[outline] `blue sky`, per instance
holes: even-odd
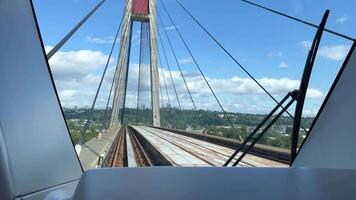
[[[180,0],[241,63],[279,99],[287,92],[298,86],[306,58],[308,47],[315,34],[315,29],[259,9],[237,0],[193,0]],[[93,97],[99,76],[103,69],[112,41],[123,11],[123,1],[113,0],[107,0],[103,5],[73,37],[50,62],[62,102],[64,106],[83,105],[89,105]],[[226,109],[230,111],[260,113],[266,113],[274,106],[273,102],[257,88],[242,70],[211,41],[207,35],[187,16],[174,0],[164,0],[177,26],[187,41],[203,70],[208,77]],[[344,0],[333,1],[329,0],[287,0],[266,1],[256,0],[256,2],[299,18],[318,24],[325,10],[330,8],[331,12],[327,24],[328,28],[356,38],[356,1]],[[339,69],[352,42],[326,33],[323,37],[310,84],[310,92],[306,101],[305,115],[315,115]],[[54,45],[99,1],[95,0],[70,0],[54,1],[34,0],[35,9],[45,45],[49,48]],[[192,62],[159,3],[158,8],[174,46],[185,73],[194,98],[198,103],[198,108],[214,110],[218,108]],[[133,46],[130,72],[129,87],[136,88],[137,80],[134,75],[137,74],[139,25],[135,24],[133,32]],[[169,50],[168,55],[181,96],[185,108],[191,108],[178,73],[176,65]],[[99,103],[103,103],[118,53],[116,48],[107,79]],[[128,106],[133,106],[136,92],[133,90],[129,92]],[[163,35],[163,29],[159,24],[159,30]],[[173,94],[170,88],[169,94],[173,100]],[[165,74],[168,82],[168,72],[164,70]],[[168,50],[168,45],[165,41],[164,45]]]

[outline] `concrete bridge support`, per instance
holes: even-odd
[[[112,114],[110,124],[111,126],[123,124],[127,84],[130,59],[130,51],[132,31],[132,25],[134,21],[149,23],[150,28],[149,33],[150,70],[151,80],[151,99],[153,126],[160,127],[159,95],[159,86],[158,63],[158,55],[156,33],[157,33],[156,18],[156,0],[126,0],[126,5],[123,24],[121,28],[122,32],[121,36],[119,60],[117,67],[117,74],[114,87],[115,88],[112,108]],[[120,115],[122,119],[118,119]]]

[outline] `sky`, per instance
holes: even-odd
[[[298,88],[309,48],[313,39],[316,29],[257,8],[238,0],[179,0],[269,92],[279,100],[288,92]],[[172,25],[158,0],[157,7],[164,24],[163,28],[158,22],[158,31],[162,35],[173,77],[184,110],[193,108],[164,34],[164,29],[167,31],[198,109],[221,110],[212,95],[178,36],[175,29],[180,31],[224,107],[227,111],[247,113],[267,113],[276,105],[187,15],[174,0],[163,0],[177,26]],[[123,12],[123,0],[107,0],[102,6],[49,61],[51,67],[62,105],[67,107],[91,105],[117,29]],[[255,2],[313,23],[319,24],[325,10],[330,8],[330,14],[326,27],[356,39],[356,0],[279,0],[269,1],[255,0]],[[303,113],[306,116],[315,116],[327,93],[351,46],[351,41],[324,32],[313,70]],[[52,49],[65,35],[89,10],[95,6],[98,0],[33,0],[35,9],[46,50]],[[135,23],[133,28],[132,45],[128,86],[127,107],[136,107],[140,27],[139,23]],[[162,65],[159,70],[161,87],[164,88],[164,76],[168,89],[168,94],[163,88],[162,95],[165,105],[170,99],[172,106],[178,106],[162,51],[162,44],[158,42]],[[104,107],[119,54],[117,44],[99,97],[97,107]],[[140,94],[147,94],[144,100],[149,106],[149,92]],[[148,77],[144,82],[149,86]]]

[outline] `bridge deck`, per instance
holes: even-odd
[[[160,152],[164,156],[175,166],[222,166],[227,159],[235,150],[226,147],[200,140],[181,135],[164,130],[149,127],[139,126],[134,126],[135,129]],[[241,161],[239,166],[244,167],[287,167],[287,165],[282,163],[263,158],[249,154],[248,153],[242,162]]]
[[[98,163],[98,161],[99,157],[103,155],[110,147],[110,146],[114,139],[117,133],[120,128],[116,128],[114,129],[106,131],[108,132],[103,132],[101,138],[96,137],[90,140],[82,146],[79,156],[80,161],[84,170],[95,168]]]

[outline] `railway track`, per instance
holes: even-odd
[[[120,129],[116,144],[111,152],[114,152],[110,158],[108,167],[136,167],[159,166],[222,166],[223,164],[232,153],[234,150],[223,146],[189,137],[180,135],[169,131],[148,127],[132,127],[123,127]],[[239,167],[283,167],[283,164],[281,163],[252,155],[248,155],[244,161],[240,162]]]
[[[104,167],[139,167],[152,166],[154,165],[145,149],[137,137],[134,131],[130,128],[122,127],[118,133],[118,137],[112,151],[113,152],[108,159],[108,164]]]
[[[121,128],[120,133],[119,131],[119,136],[115,151],[113,157],[111,165],[111,167],[123,167],[127,166],[127,161],[126,144],[126,139],[125,128]]]
[[[134,158],[138,167],[151,166],[153,166],[153,164],[145,150],[142,146],[140,142],[136,136],[133,130],[129,128],[126,128],[127,132],[128,135],[132,145],[132,148],[134,152]]]

